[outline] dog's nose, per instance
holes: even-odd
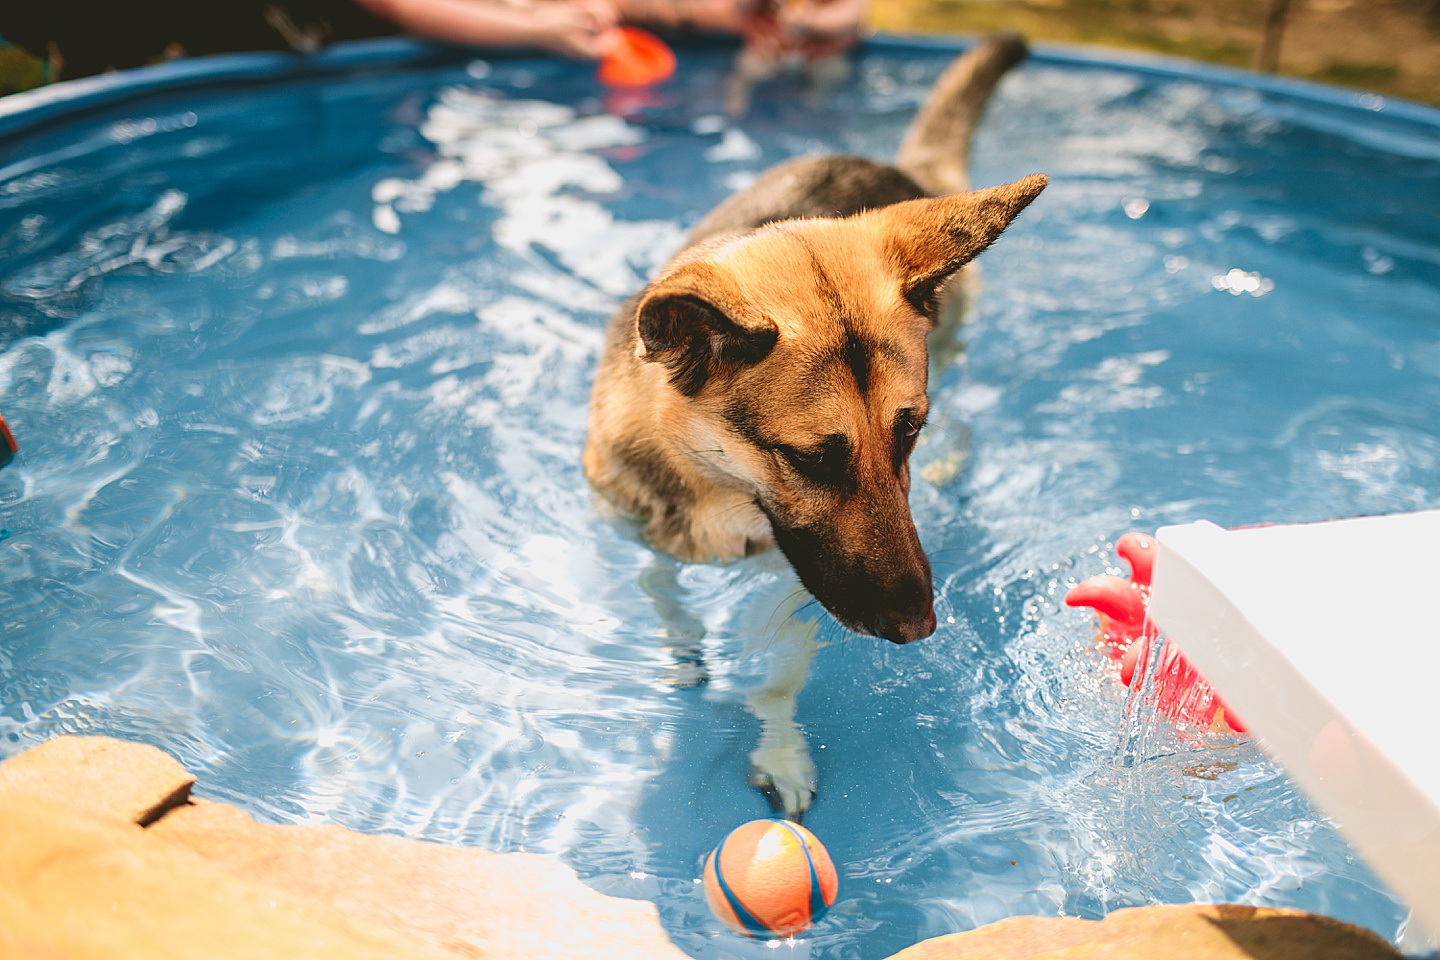
[[[928,603],[925,615],[919,618],[883,617],[876,631],[877,635],[897,644],[906,644],[932,635],[937,628],[937,620],[932,607]]]
[[[898,644],[905,644],[928,637],[935,631],[937,624],[933,606],[933,585],[930,567],[916,536],[911,532],[908,555],[901,554],[900,561],[885,571],[889,576],[875,577],[881,589],[875,597],[876,603],[873,612],[874,634]]]

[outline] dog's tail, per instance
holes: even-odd
[[[954,61],[936,82],[928,99],[912,122],[896,155],[894,165],[909,176],[933,197],[968,191],[968,153],[973,130],[992,92],[1005,73],[1024,59],[1029,50],[1018,34],[1000,33],[989,37]]]

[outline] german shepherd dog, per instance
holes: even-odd
[[[1027,52],[1018,37],[1000,36],[985,41],[946,69],[905,136],[892,166],[856,156],[803,157],[775,166],[700,220],[677,255],[612,320],[594,386],[584,468],[593,487],[623,513],[640,521],[650,545],[684,561],[729,560],[778,546],[810,593],[847,628],[902,644],[927,637],[936,629],[931,570],[909,510],[910,454],[927,417],[928,336],[938,321],[943,292],[961,268],[991,244],[1047,183],[1038,173],[1007,185],[967,192],[967,155],[972,130],[996,82]],[[799,783],[771,800],[794,818],[807,807],[814,787]],[[762,771],[754,781],[761,787],[814,774]]]

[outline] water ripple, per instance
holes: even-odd
[[[0,350],[0,402],[23,452],[0,476],[0,753],[64,732],[107,733],[162,745],[199,774],[203,792],[275,822],[339,822],[358,829],[564,857],[598,890],[655,901],[674,940],[697,957],[770,956],[717,927],[695,884],[703,856],[725,831],[767,809],[744,778],[757,731],[743,698],[763,680],[765,642],[789,584],[775,556],[722,565],[681,565],[649,551],[632,526],[597,511],[579,469],[589,388],[606,318],[668,255],[703,211],[775,159],[825,148],[888,156],[944,58],[868,51],[826,102],[806,105],[784,81],[761,87],[744,122],[719,120],[724,55],[688,56],[673,97],[604,103],[585,68],[523,59],[220,93],[186,92],[186,110],[100,109],[0,152]],[[1060,598],[1080,578],[1118,569],[1116,535],[1202,517],[1228,525],[1440,506],[1440,376],[1432,321],[1440,304],[1433,160],[1404,128],[1358,133],[1323,109],[1264,94],[1097,68],[1032,65],[1005,79],[977,137],[973,175],[982,184],[1045,169],[1053,184],[984,258],[974,307],[936,384],[911,502],[936,573],[937,635],[903,649],[850,635],[826,617],[799,711],[821,778],[809,825],[824,838],[842,871],[841,903],[790,950],[813,959],[883,956],[916,940],[1020,914],[1085,916],[1142,903],[1223,900],[1319,910],[1394,937],[1404,912],[1276,766],[1248,743],[1135,730],[1111,662],[1093,648],[1094,622]],[[709,683],[675,683],[700,660]]]

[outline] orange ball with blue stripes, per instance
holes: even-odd
[[[734,829],[710,854],[704,866],[703,883],[710,908],[721,921],[736,931],[751,937],[787,937],[806,930],[836,901],[839,877],[827,850],[815,835],[799,824],[780,819],[755,820]]]

